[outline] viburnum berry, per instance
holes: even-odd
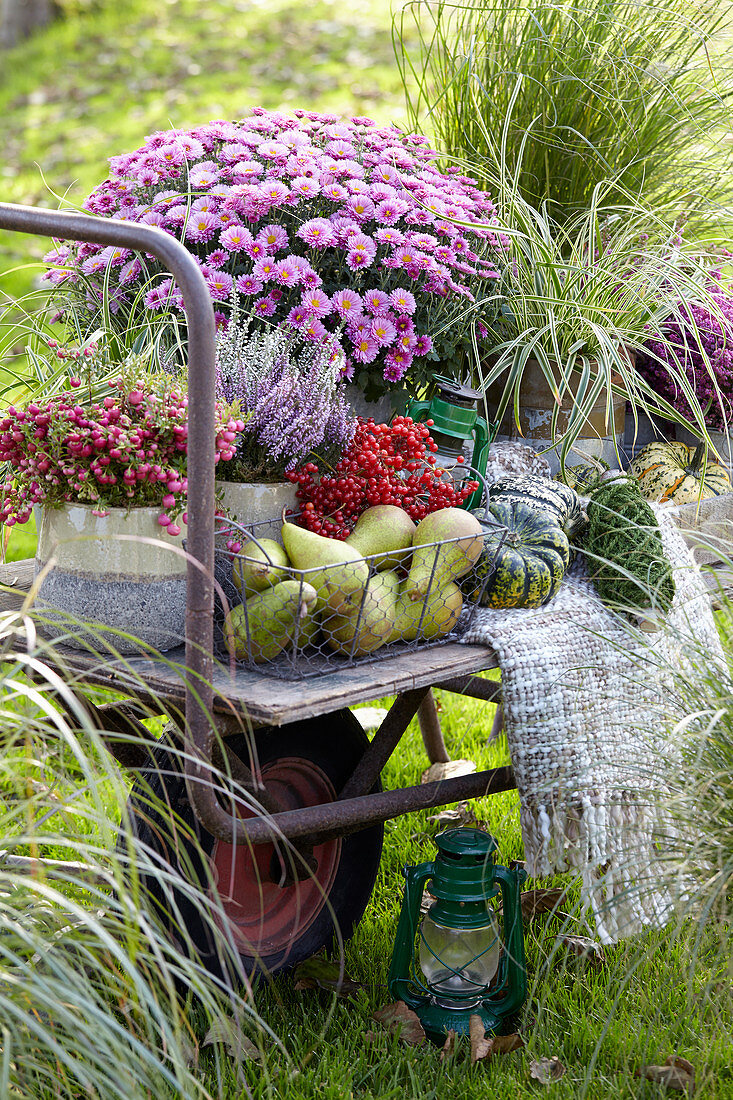
[[[416,523],[431,512],[447,507],[459,507],[478,486],[476,482],[467,481],[457,484],[436,463],[437,446],[430,435],[428,424],[400,415],[389,424],[376,424],[373,419],[360,418],[352,444],[334,468],[322,471],[314,461],[287,475],[298,487],[296,494],[301,509],[300,524],[310,530],[333,538],[346,539],[359,517],[368,507],[378,504],[390,504],[402,507]]]

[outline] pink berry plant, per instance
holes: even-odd
[[[187,470],[187,395],[168,375],[152,375],[141,370],[136,356],[130,356],[122,366],[119,375],[87,389],[79,377],[71,377],[69,387],[42,401],[29,403],[23,408],[9,407],[0,422],[0,523],[8,527],[28,521],[34,505],[55,506],[73,502],[94,504],[96,514],[103,515],[112,507],[160,507],[159,524],[171,535],[181,534],[180,517],[186,522]],[[216,405],[216,462],[232,460],[244,422],[226,406]],[[56,351],[63,360],[69,354],[64,348]]]
[[[83,205],[93,213],[157,226],[186,244],[204,272],[220,324],[225,324],[232,291],[264,326],[287,322],[310,341],[336,334],[346,355],[343,372],[373,396],[403,379],[417,387],[431,378],[434,361],[440,359],[442,373],[470,342],[471,320],[482,311],[490,311],[501,243],[490,227],[496,211],[490,196],[455,165],[442,172],[426,138],[362,118],[341,120],[335,115],[296,111],[296,118],[255,107],[250,117],[238,122],[215,121],[189,130],[154,132],[136,152],[112,157],[110,177],[96,188]],[[47,255],[48,279],[71,293],[68,301],[77,313],[87,311],[90,331],[99,321],[95,314],[104,293],[120,324],[184,311],[180,290],[152,257],[86,243],[72,247],[60,246]]]

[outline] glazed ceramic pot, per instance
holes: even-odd
[[[99,630],[83,632],[80,623],[99,624],[135,636],[130,638],[101,631],[102,640],[122,653],[140,652],[139,642],[164,652],[185,640],[186,560],[182,555],[185,532],[173,538],[157,523],[161,508],[109,508],[104,516],[95,515],[92,505],[70,504],[57,508],[43,507],[39,526],[34,575],[41,580],[36,602],[44,617],[42,629],[53,637],[64,637],[65,643],[77,649],[93,645]]]

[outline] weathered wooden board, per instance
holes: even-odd
[[[254,724],[280,726],[299,719],[321,715],[340,708],[432,684],[454,677],[497,667],[494,651],[486,647],[451,644],[392,656],[387,660],[359,665],[308,679],[287,681],[266,674],[237,668],[231,671],[220,663],[215,670],[214,687],[219,696],[216,706],[220,711],[231,710],[232,705],[248,715]],[[139,692],[140,681],[144,681],[150,694],[176,701],[183,700],[184,648],[178,647],[157,660],[133,656],[112,660],[56,644],[54,648],[55,663],[67,673],[89,683]],[[33,562],[20,562],[0,567],[0,585],[9,586],[0,595],[0,610],[18,608],[33,580]]]

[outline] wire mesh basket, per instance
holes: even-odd
[[[473,590],[470,604],[459,587],[465,561],[484,554],[483,534],[458,537],[424,545],[300,570],[289,565],[283,549],[272,546],[273,521],[266,520],[245,528],[231,521],[219,524],[215,557],[215,576],[224,598],[217,594],[215,618],[215,645],[220,656],[242,667],[264,671],[279,678],[292,680],[327,674],[335,670],[453,641],[469,628],[484,586],[491,575],[491,563],[484,562],[483,584]],[[411,569],[419,551],[419,570]],[[482,520],[483,531],[492,525]]]

